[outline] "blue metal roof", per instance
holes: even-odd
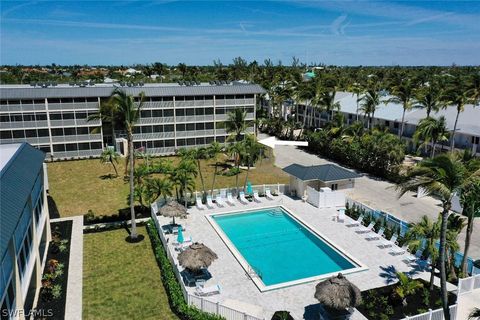
[[[287,173],[296,177],[304,181],[313,180],[320,180],[324,182],[334,181],[357,178],[362,176],[358,174],[333,164],[329,164],[312,166],[305,166],[297,164],[292,164],[282,169]]]
[[[12,157],[3,167],[0,173],[0,259],[3,257],[8,247],[8,244],[13,235],[28,199],[31,193],[36,179],[40,171],[43,170],[43,163],[45,156],[43,152],[26,143],[22,143]]]

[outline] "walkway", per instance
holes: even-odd
[[[480,289],[479,289],[474,290],[474,291],[460,295],[459,299],[458,300],[458,308],[457,319],[461,320],[466,319],[468,319],[468,316],[472,311],[474,307],[479,308],[480,308]]]
[[[357,179],[355,187],[349,195],[353,199],[375,208],[388,212],[405,221],[414,222],[419,220],[421,216],[426,215],[435,220],[441,210],[439,201],[431,197],[417,198],[414,193],[408,193],[398,200],[398,194],[395,189],[395,185],[391,183],[378,178],[365,175],[364,177]],[[293,163],[310,166],[320,164],[335,163],[318,156],[308,153],[296,147],[288,146],[277,146],[274,150],[275,159],[275,163],[278,167],[283,168]],[[476,259],[480,259],[480,218],[477,218],[474,223],[474,230],[472,237],[469,253],[469,256]],[[465,232],[465,228],[459,237],[459,243],[462,250],[464,246]]]

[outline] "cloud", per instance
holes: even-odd
[[[445,13],[428,16],[423,18],[416,19],[411,21],[406,24],[408,26],[412,26],[423,23],[428,22],[434,21],[436,20],[440,20],[445,17],[453,15],[453,13],[452,12],[449,12]]]
[[[1,10],[3,11],[1,15],[3,19],[7,17],[7,15],[11,14],[11,13],[16,11],[24,7],[30,6],[35,4],[38,2],[34,1],[30,1],[28,2],[20,3],[20,4],[13,6],[10,8],[5,10]]]
[[[344,29],[343,24],[346,20],[348,16],[346,14],[342,14],[334,20],[330,26],[331,32],[336,35],[344,34]]]

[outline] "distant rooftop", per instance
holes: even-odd
[[[183,96],[206,95],[254,94],[261,94],[266,92],[260,85],[240,82],[223,82],[199,83],[191,81],[186,82],[172,83],[157,83],[125,82],[92,84],[84,82],[73,84],[51,84],[42,86],[42,83],[33,85],[25,84],[0,85],[0,98],[5,99],[39,99],[53,97],[57,98],[86,97],[108,97],[114,88],[119,87],[133,95],[137,95],[142,91],[148,96]]]
[[[303,181],[314,180],[319,180],[325,182],[335,181],[358,178],[362,176],[339,166],[332,164],[319,165],[311,166],[305,166],[297,164],[293,164],[283,168],[283,171],[300,179]]]

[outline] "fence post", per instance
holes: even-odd
[[[469,292],[472,292],[474,290],[475,278],[473,275],[470,279],[471,279],[471,284]]]
[[[247,320],[247,314],[245,313],[243,313],[243,316],[244,320]]]
[[[219,312],[219,303],[217,300],[216,305],[216,313],[218,316]]]
[[[433,315],[433,313],[432,309],[429,309],[429,320],[431,320]]]
[[[204,308],[204,300],[205,299],[201,298],[201,309],[203,312]]]

